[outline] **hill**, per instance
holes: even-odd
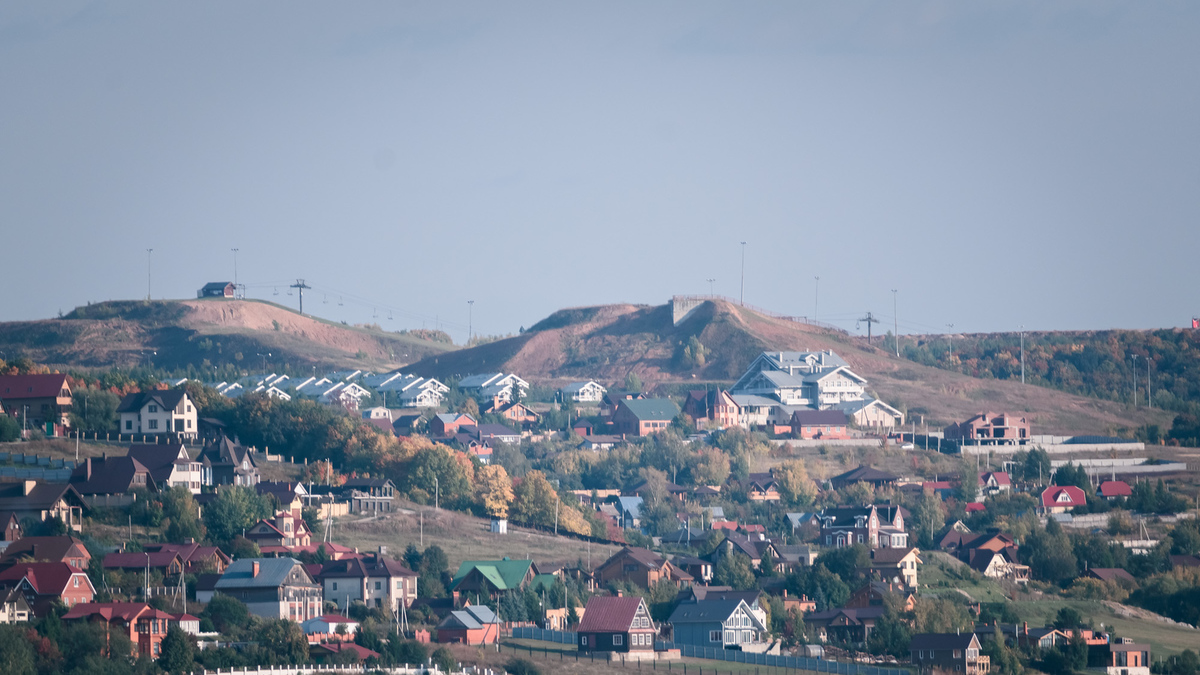
[[[1115,433],[1147,424],[1168,424],[1171,417],[1162,411],[1134,410],[1125,405],[1009,380],[983,379],[899,359],[883,349],[842,332],[770,316],[719,299],[706,301],[676,327],[670,306],[612,305],[561,310],[546,318],[521,335],[481,346],[429,357],[405,369],[422,375],[448,378],[473,373],[506,370],[553,385],[577,379],[592,379],[618,386],[631,371],[647,385],[717,382],[728,383],[737,378],[756,355],[769,350],[834,350],[846,359],[855,371],[867,378],[878,397],[914,414],[916,422],[939,426],[988,409],[1029,413],[1036,433]],[[702,367],[685,367],[679,358],[681,349],[694,336],[708,352]]]
[[[329,322],[266,301],[206,299],[175,301],[113,301],[79,307],[60,319],[0,323],[0,348],[11,361],[21,356],[50,366],[97,367],[152,365],[168,369],[230,364],[252,369],[260,354],[271,354],[264,364],[269,368],[345,367],[362,368],[387,368],[453,349],[451,344],[400,333],[391,333]]]

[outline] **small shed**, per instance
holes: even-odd
[[[491,532],[499,534],[507,534],[507,526],[508,524],[506,519],[493,519],[491,522]]]

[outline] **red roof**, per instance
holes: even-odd
[[[168,568],[179,556],[174,550],[146,552],[115,552],[106,554],[103,561],[103,567],[107,569],[119,569],[144,568],[149,567],[153,569]]]
[[[943,490],[948,490],[952,488],[951,484],[947,481],[926,481],[922,483],[923,490],[924,489],[932,491]]]
[[[578,628],[577,632],[625,632],[629,631],[634,618],[643,601],[640,597],[634,596],[626,597],[596,596],[589,599],[585,611]]]
[[[1071,507],[1080,506],[1086,504],[1086,496],[1082,489],[1076,486],[1062,486],[1052,485],[1042,492],[1042,501],[1043,507]]]
[[[752,524],[748,525],[743,525],[742,529],[748,533],[764,533],[766,530],[764,525],[758,524]]]
[[[95,615],[100,616],[109,621],[115,618],[127,622],[140,618],[155,618],[171,620],[172,615],[156,609],[145,603],[115,602],[111,603],[80,603],[73,606],[61,619],[67,620],[76,619],[85,619]]]
[[[711,526],[712,529],[723,529],[736,531],[738,527],[737,521],[712,521]]]
[[[0,376],[0,400],[13,400],[39,398],[56,398],[66,385],[66,374],[31,374],[29,375],[16,375]]]
[[[1132,491],[1130,486],[1126,482],[1117,480],[1112,480],[1101,483],[1099,490],[1104,497],[1127,497],[1132,495]]]
[[[332,653],[351,652],[357,654],[360,659],[365,661],[370,658],[378,658],[380,654],[353,643],[338,642],[332,643],[313,645],[314,649],[321,650],[327,650]]]
[[[85,574],[63,562],[36,562],[34,563],[20,563],[0,573],[0,581],[20,582],[21,578],[28,578],[35,591],[40,595],[61,595],[70,582],[73,574]]]
[[[965,505],[965,510],[967,513],[980,512],[985,510],[985,504],[978,502],[970,502]]]
[[[982,485],[986,483],[989,476],[994,477],[995,481],[998,486],[1011,485],[1011,480],[1009,476],[1006,472],[985,472],[980,474],[979,479],[979,484]]]

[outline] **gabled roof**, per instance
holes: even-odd
[[[806,621],[831,621],[842,615],[846,618],[849,625],[859,625],[865,620],[879,619],[884,613],[887,608],[881,605],[862,608],[837,608],[808,614],[805,618]]]
[[[25,375],[6,375],[0,376],[0,401],[42,398],[56,398],[66,386],[66,374],[27,374]]]
[[[665,558],[654,552],[647,549],[626,546],[609,558],[610,559],[600,566],[603,567],[610,562],[623,558],[628,558],[636,561],[649,569],[654,570],[660,569],[667,562]]]
[[[478,570],[494,586],[499,590],[518,589],[533,565],[533,560],[514,560],[506,558],[499,560],[487,560],[467,561],[463,562],[451,583],[451,589],[455,587],[468,575],[473,571]]]
[[[1105,497],[1127,497],[1132,496],[1132,489],[1126,482],[1118,480],[1103,481],[1099,488],[1100,494]]]
[[[900,479],[899,477],[872,467],[864,466],[860,466],[852,470],[831,478],[831,482],[837,483],[868,482],[894,482]]]
[[[626,632],[630,630],[631,624],[643,602],[642,598],[635,596],[626,597],[622,596],[613,597],[593,596],[588,602],[583,616],[577,629],[579,633],[596,632]]]
[[[18,583],[23,579],[28,580],[36,593],[40,595],[61,595],[71,581],[72,577],[77,574],[87,579],[86,573],[76,569],[63,562],[35,562],[31,563],[20,563],[0,573],[0,585],[6,585]]]
[[[173,617],[169,613],[157,610],[145,603],[123,602],[112,602],[110,603],[80,603],[73,606],[62,618],[64,620],[85,619],[95,616],[99,616],[108,621],[115,619],[128,623],[140,618],[153,618],[169,620]]]
[[[663,398],[649,398],[645,399],[622,399],[618,405],[626,407],[639,421],[651,420],[656,421],[670,421],[679,415],[680,409],[672,400]]]
[[[853,415],[869,407],[876,407],[881,409],[896,418],[902,418],[904,414],[895,408],[879,400],[869,397],[865,397],[861,400],[851,401],[847,401],[836,404],[832,407],[843,411],[848,415]]]
[[[160,551],[150,552],[115,552],[106,554],[103,561],[103,567],[107,569],[143,569],[147,567],[152,569],[167,568],[179,557],[178,553],[171,551]]]
[[[170,389],[128,394],[123,397],[117,409],[117,413],[132,413],[141,411],[143,407],[151,403],[156,403],[165,410],[174,410],[186,396],[186,391],[182,389]]]
[[[321,568],[318,577],[322,579],[329,578],[405,577],[414,577],[418,575],[398,561],[385,558],[375,557],[371,558],[351,558],[327,562]]]
[[[90,557],[85,546],[82,541],[70,535],[58,536],[27,536],[11,543],[0,556],[0,565],[11,563],[24,559],[28,559],[35,562],[40,561],[59,562],[68,557],[73,547],[77,547],[83,557]]]
[[[1086,496],[1082,489],[1073,485],[1063,486],[1052,485],[1043,491],[1042,496],[1042,505],[1047,508],[1052,507],[1072,507],[1086,504]]]
[[[217,582],[215,588],[220,590],[263,587],[276,588],[284,584],[288,576],[296,566],[303,567],[299,562],[291,558],[259,558],[255,559],[241,559],[233,562]],[[256,562],[259,566],[259,572],[258,576],[253,576],[253,566]],[[305,572],[305,579],[309,578]]]
[[[111,457],[104,456],[87,458],[72,472],[70,482],[83,495],[122,494],[135,487],[135,477],[141,473],[148,477],[145,487],[154,489],[156,480],[149,469],[135,458],[128,456],[117,456]]]
[[[343,652],[352,652],[362,661],[374,658],[379,658],[379,653],[351,642],[332,642],[312,645],[311,649],[318,652],[327,652],[331,654],[339,654]]]
[[[451,612],[438,624],[438,628],[455,628],[472,630],[481,628],[486,624],[498,623],[498,617],[487,607],[483,605],[467,605],[464,609]]]
[[[744,607],[744,614],[749,617],[758,631],[767,629],[742,598],[729,598],[711,595],[695,602],[679,604],[672,613],[668,621],[672,624],[707,623],[722,623],[731,617],[739,607]]]
[[[144,550],[171,552],[178,554],[184,563],[189,564],[205,560],[211,557],[215,557],[229,564],[233,559],[215,546],[204,546],[194,542],[181,544],[170,543],[154,544],[147,544],[143,546]]]
[[[1090,576],[1105,581],[1116,581],[1120,580],[1133,582],[1134,578],[1129,572],[1121,568],[1089,568],[1085,573],[1086,576]]]
[[[135,444],[130,446],[127,456],[137,461],[149,470],[156,483],[162,483],[168,480],[177,463],[191,461],[182,443],[174,443],[165,445]]]
[[[910,650],[966,650],[975,638],[975,634],[971,632],[966,632],[961,634],[949,633],[936,633],[916,634],[911,637]]]
[[[1007,485],[1011,486],[1011,480],[1007,472],[1000,472],[986,472],[979,474],[979,485],[984,485],[988,483],[989,477],[993,478],[998,486],[1003,486]]]
[[[50,483],[38,481],[27,496],[24,491],[24,482],[0,484],[0,511],[8,510],[20,512],[49,509],[62,500],[73,501],[85,510],[89,509],[82,496],[73,485],[62,483]]]

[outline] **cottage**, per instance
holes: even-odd
[[[839,490],[860,482],[868,483],[877,488],[893,486],[899,481],[899,477],[867,466],[859,466],[857,468],[829,479],[832,487]]]
[[[18,588],[13,588],[6,590],[0,589],[0,624],[5,624],[30,621],[33,616],[32,606],[27,600],[24,594]]]
[[[613,597],[593,596],[589,600],[577,631],[577,649],[582,652],[613,652],[653,654],[655,638],[657,631],[644,600],[639,597]]]
[[[1107,645],[1101,650],[1103,659],[1102,666],[1108,675],[1149,675],[1151,660],[1151,645],[1134,643],[1130,640],[1126,639],[1122,641]]]
[[[644,436],[666,429],[680,413],[678,406],[670,399],[660,398],[656,399],[624,399],[619,402],[612,418],[612,423],[616,433],[637,436]]]
[[[468,605],[461,610],[451,612],[437,625],[437,642],[442,643],[459,643],[469,645],[495,644],[498,640],[500,624],[499,617],[485,605]]]
[[[72,402],[72,393],[65,374],[28,374],[24,375],[0,375],[0,410],[21,421],[23,426],[45,428],[46,423],[59,427],[68,425]]]
[[[392,506],[395,496],[395,486],[390,479],[382,478],[356,478],[348,480],[341,486],[344,498],[348,500],[350,513],[387,513],[392,511]]]
[[[0,541],[7,542],[12,542],[21,538],[21,525],[15,513],[9,511],[5,512],[0,512]]]
[[[338,641],[353,640],[360,626],[359,622],[353,620],[337,614],[325,614],[302,622],[301,627],[310,643],[317,643],[329,641]]]
[[[430,433],[435,438],[443,438],[452,436],[458,433],[461,426],[475,426],[477,421],[469,415],[462,413],[455,413],[442,413],[435,416],[430,423]]]
[[[876,624],[886,611],[885,606],[870,606],[861,608],[846,607],[810,613],[804,619],[809,635],[815,636],[820,642],[848,643],[854,645],[866,645]]]
[[[1103,498],[1109,501],[1113,501],[1117,499],[1132,497],[1132,489],[1125,481],[1115,480],[1101,482],[1098,492]]]
[[[715,389],[690,391],[684,405],[683,412],[696,420],[708,420],[712,422],[709,428],[715,427],[719,429],[726,429],[742,425],[741,407],[727,390]]]
[[[992,471],[980,473],[978,486],[981,493],[986,496],[990,496],[1001,493],[1007,493],[1011,491],[1012,485],[1010,476],[1005,472],[997,472]]]
[[[678,586],[691,583],[693,579],[691,575],[674,566],[671,562],[659,555],[646,549],[626,546],[616,553],[597,568],[594,573],[597,583],[604,585],[614,581],[622,581],[636,584],[647,589],[661,581],[668,581]]]
[[[828,410],[798,410],[793,413],[790,424],[793,434],[799,439],[842,439],[847,438],[848,419],[846,413],[840,410],[830,409]]]
[[[866,396],[862,399],[842,402],[834,405],[833,408],[842,411],[856,426],[866,429],[878,429],[883,430],[899,427],[904,424],[904,414],[896,408],[877,399]]]
[[[261,519],[244,533],[246,538],[254,542],[264,551],[271,547],[283,548],[304,547],[311,545],[311,532],[303,519],[296,516],[294,511],[281,511],[275,515],[272,520]]]
[[[13,513],[20,521],[29,518],[39,521],[44,521],[58,517],[71,531],[82,532],[83,514],[89,507],[81,494],[71,484],[53,483],[27,479],[19,482],[0,484],[0,511]]]
[[[114,570],[136,571],[151,570],[161,572],[164,576],[172,576],[181,573],[185,567],[178,553],[169,550],[165,551],[160,551],[127,552],[119,551],[106,554],[102,563],[104,568]]]
[[[912,635],[910,646],[910,661],[922,674],[937,670],[962,673],[966,675],[984,675],[990,670],[990,657],[980,654],[980,641],[974,633],[952,634],[927,634]]]
[[[450,584],[450,590],[462,593],[475,593],[493,595],[512,590],[523,591],[538,573],[537,567],[532,560],[514,560],[506,557],[500,560],[463,561]]]
[[[134,490],[141,489],[157,490],[158,487],[149,469],[135,458],[128,456],[119,456],[109,457],[105,454],[100,457],[88,457],[74,469],[70,478],[70,484],[82,495],[89,498],[122,495]]]
[[[597,403],[601,401],[607,391],[603,386],[594,381],[586,381],[584,382],[574,382],[562,387],[559,391],[561,396],[565,399],[569,399],[578,403]]]
[[[872,576],[882,581],[890,581],[903,584],[907,587],[913,589],[917,588],[917,566],[922,563],[918,549],[905,547],[874,548],[870,552],[870,561],[865,570]]]
[[[819,540],[826,546],[839,548],[860,543],[873,548],[907,547],[908,537],[905,527],[905,513],[902,507],[890,505],[872,505],[865,507],[845,507],[824,509],[817,517],[820,524]]]
[[[1022,584],[1028,583],[1030,576],[1030,570],[1029,566],[1017,563],[1015,557],[1007,550],[996,551],[979,548],[970,550],[970,567],[986,577],[994,579],[1007,580]]]
[[[740,379],[730,389],[731,394],[756,395],[771,398],[782,405],[828,409],[845,402],[862,400],[865,396],[866,380],[853,372],[842,358],[830,350],[815,352],[764,352],[752,362]]]
[[[1042,506],[1045,512],[1054,514],[1067,512],[1079,506],[1086,505],[1086,496],[1082,489],[1074,485],[1063,486],[1051,485],[1042,492],[1041,499]]]
[[[747,480],[742,483],[746,490],[748,499],[752,501],[779,501],[781,497],[777,482],[774,478],[773,471],[761,473],[750,473]]]
[[[498,397],[505,402],[524,398],[530,384],[514,374],[494,373],[468,376],[459,381],[458,386],[460,391],[478,400],[482,401]],[[514,387],[518,393],[514,396]]]
[[[321,586],[316,584],[300,562],[290,558],[248,558],[234,561],[215,584],[215,592],[235,598],[246,604],[251,614],[265,618],[286,619],[301,622],[320,615],[323,602]]]
[[[728,599],[710,594],[705,599],[692,603],[681,603],[675,609],[669,619],[674,631],[675,643],[706,647],[716,647],[746,651],[761,651],[766,645],[765,639],[768,634],[768,628],[750,609],[743,599]]]
[[[390,613],[398,612],[402,603],[409,608],[417,597],[417,574],[396,560],[388,559],[376,554],[358,558],[349,558],[325,563],[316,575],[316,579],[323,587],[324,597],[343,611],[348,611],[353,603],[360,602],[371,608],[384,608]]]
[[[202,483],[208,486],[232,485],[243,486],[254,486],[261,480],[256,461],[246,447],[221,434],[218,438],[207,442],[197,458],[202,463]]]
[[[133,656],[144,655],[156,660],[161,654],[161,643],[167,632],[172,616],[145,603],[122,602],[94,603],[89,602],[75,605],[60,619],[65,622],[80,621],[94,621],[107,623],[111,629],[118,630],[129,638],[133,645]]]
[[[174,553],[178,555],[184,567],[184,571],[189,574],[199,574],[208,572],[223,573],[233,559],[215,546],[204,546],[190,540],[184,544],[164,543],[148,543],[143,545],[144,551],[155,552]]]
[[[186,488],[194,494],[200,494],[203,481],[202,462],[192,459],[182,443],[173,443],[164,445],[130,445],[128,456],[143,465],[150,473],[156,485],[164,491],[177,486]]]
[[[117,410],[120,417],[119,427],[121,434],[170,434],[176,437],[194,439],[198,436],[197,411],[184,389],[170,389],[129,394],[122,399]]]
[[[77,570],[86,571],[90,564],[91,556],[83,542],[71,535],[45,536],[24,537],[9,545],[0,556],[0,569],[5,569],[19,562],[63,562]]]
[[[16,564],[0,573],[0,590],[7,591],[13,588],[23,594],[34,615],[40,617],[46,615],[57,602],[69,607],[81,603],[91,602],[95,594],[95,590],[86,572],[72,567],[62,562],[34,562]]]

